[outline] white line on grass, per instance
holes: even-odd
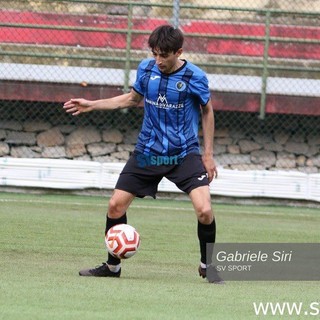
[[[0,199],[0,204],[1,202],[14,203],[28,203],[58,205],[58,204],[65,205],[70,205],[79,206],[88,205],[98,207],[106,207],[108,204],[91,203],[73,202],[66,202],[58,203],[53,201],[45,200],[34,200],[20,199],[22,200],[14,199]],[[295,216],[312,217],[312,215],[305,213],[276,213],[269,211],[257,211],[257,210],[249,212],[246,210],[239,210],[238,208],[233,212],[236,214],[262,215],[281,216]],[[194,211],[194,208],[180,208],[174,207],[160,206],[138,205],[133,204],[129,206],[137,209],[148,209],[155,210],[153,209],[162,210],[185,211]],[[224,210],[220,208],[219,211],[224,213]],[[227,209],[228,213],[230,213],[230,209]]]
[[[57,204],[65,205],[69,205],[82,206],[87,205],[99,207],[105,207],[108,205],[106,204],[90,203],[72,202],[68,202],[58,203],[53,201],[43,200],[29,200],[25,199],[21,200],[15,199],[0,199],[0,204],[1,202],[5,203],[6,202],[11,203],[9,202],[16,203],[29,203],[46,204],[50,204],[59,205]],[[184,208],[170,207],[158,206],[138,205],[133,204],[129,206],[133,208],[144,209],[152,209],[169,210],[182,211],[180,210],[190,211],[194,211],[194,209],[192,208]]]

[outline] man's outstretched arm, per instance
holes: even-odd
[[[112,110],[120,108],[128,108],[138,106],[141,101],[143,97],[132,89],[129,93],[123,94],[112,98],[96,100],[88,100],[81,98],[71,99],[65,103],[63,107],[67,113],[70,113],[75,116],[82,113],[94,111],[99,110]]]

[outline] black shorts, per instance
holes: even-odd
[[[158,190],[158,185],[164,176],[165,177],[176,185],[179,189],[188,194],[197,187],[209,185],[206,171],[202,162],[201,155],[197,154],[189,154],[184,158],[177,161],[171,161],[174,160],[178,160],[173,157],[163,157],[156,157],[147,159],[144,155],[134,152],[121,172],[115,188],[131,193],[139,197],[152,196],[154,199]]]

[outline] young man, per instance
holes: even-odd
[[[138,68],[136,81],[131,92],[108,99],[90,101],[83,99],[72,99],[64,104],[64,109],[73,115],[99,110],[135,107],[144,99],[144,117],[141,131],[134,152],[121,173],[112,196],[109,202],[106,223],[105,233],[113,226],[122,223],[127,223],[126,211],[135,197],[155,196],[159,182],[164,176],[176,184],[178,188],[188,194],[192,202],[198,221],[198,235],[200,246],[200,264],[198,271],[201,277],[206,278],[206,243],[215,243],[216,225],[212,210],[209,188],[209,184],[217,174],[217,170],[213,158],[214,118],[207,78],[204,72],[190,62],[180,59],[184,38],[181,31],[168,25],[164,25],[155,29],[150,36],[148,43],[152,51],[153,58],[143,60]],[[109,254],[107,262],[96,268],[82,270],[78,273],[82,276],[111,277],[119,277],[121,272],[121,261]],[[203,148],[201,157],[198,136],[198,126],[200,113],[202,117],[203,141]],[[166,165],[155,165],[162,162],[164,157],[168,160]],[[147,160],[152,158],[157,159],[156,163]]]

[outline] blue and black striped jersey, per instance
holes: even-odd
[[[144,97],[144,117],[142,127],[136,146],[136,151],[148,155],[159,155],[184,157],[189,153],[199,153],[198,129],[200,112],[200,105],[206,105],[210,98],[210,94],[207,77],[203,71],[193,64],[187,61],[177,70],[170,74],[162,74],[155,63],[155,59],[145,59],[140,64],[137,73],[137,77],[133,87],[134,90]]]

